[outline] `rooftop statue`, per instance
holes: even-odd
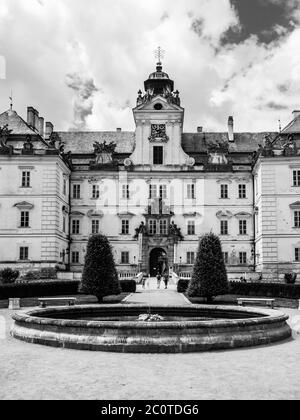
[[[103,143],[95,142],[94,145],[93,144],[95,154],[97,155],[105,153],[110,154],[114,153],[117,145],[113,142],[107,144],[105,140]]]
[[[8,138],[12,131],[8,129],[8,125],[4,125],[3,127],[0,127],[0,147],[4,148],[8,147],[6,145]]]

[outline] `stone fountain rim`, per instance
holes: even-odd
[[[80,305],[69,307],[64,306],[32,309],[12,314],[12,318],[17,322],[28,324],[62,327],[95,328],[104,328],[111,329],[116,328],[121,329],[132,328],[144,330],[145,329],[160,329],[164,328],[169,329],[188,328],[198,328],[229,327],[241,327],[264,324],[271,324],[288,321],[289,316],[278,310],[264,309],[256,307],[244,307],[217,305],[200,305],[195,304],[188,306],[160,305],[150,307],[153,313],[160,310],[181,310],[185,312],[196,309],[203,310],[232,311],[238,313],[250,314],[254,317],[221,320],[216,318],[212,321],[162,321],[156,322],[138,321],[93,321],[47,318],[40,315],[55,315],[55,313],[81,312],[97,310],[113,309],[136,310],[140,309],[141,313],[146,313],[149,308],[147,305],[125,304],[118,304],[116,305],[105,304],[101,305]]]

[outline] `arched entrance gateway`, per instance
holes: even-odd
[[[167,269],[168,271],[168,259],[167,254],[165,250],[161,248],[154,248],[150,253],[150,276],[155,277],[158,273],[163,274]]]

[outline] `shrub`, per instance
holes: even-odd
[[[291,299],[300,299],[300,284],[294,284],[272,283],[248,283],[230,282],[229,293],[233,295],[251,296],[256,297],[284,298]]]
[[[36,280],[40,280],[40,272],[38,271],[28,271],[23,277],[22,275],[22,280],[31,281]]]
[[[286,273],[284,279],[285,279],[285,283],[288,284],[294,284],[296,283],[297,275],[296,273]]]
[[[0,285],[0,300],[4,299],[13,298],[43,297],[54,296],[77,295],[80,282],[78,281],[38,281],[31,283],[19,283],[4,285]]]
[[[113,295],[117,295],[121,293],[121,290],[110,243],[104,235],[92,235],[88,241],[87,251],[82,278],[82,291],[85,293],[95,295],[100,303],[102,303],[105,296]]]
[[[135,293],[137,288],[136,281],[134,280],[121,280],[120,283],[121,288],[122,292],[127,293]]]
[[[224,261],[220,239],[215,234],[209,233],[211,234],[204,235],[200,241],[198,252],[191,281],[188,290],[188,295],[191,297],[206,297],[208,302],[210,302],[214,296],[226,294],[228,291],[228,282],[226,269]]]
[[[180,279],[177,284],[177,289],[178,293],[185,293],[187,290],[190,282],[191,281],[187,280]]]
[[[20,275],[19,271],[15,270],[13,270],[10,268],[6,268],[0,271],[0,279],[3,284],[10,284],[15,282],[19,276]]]

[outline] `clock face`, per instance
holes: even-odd
[[[151,133],[152,137],[157,138],[162,138],[166,136],[166,125],[164,124],[152,124],[151,127]]]

